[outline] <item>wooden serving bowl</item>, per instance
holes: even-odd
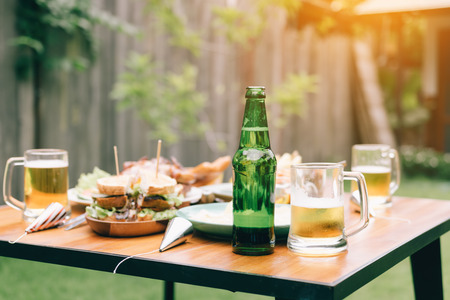
[[[114,237],[128,237],[148,235],[165,231],[169,220],[165,220],[153,221],[155,220],[147,221],[124,222],[112,221],[104,221],[92,218],[88,216],[86,218],[88,224],[94,232],[100,235]]]

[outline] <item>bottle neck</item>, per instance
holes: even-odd
[[[262,98],[247,98],[245,108],[240,140],[240,148],[248,148],[252,147],[263,148],[270,148],[270,144],[266,111],[265,104],[265,100]]]

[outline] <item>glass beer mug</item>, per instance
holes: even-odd
[[[13,157],[7,160],[3,181],[3,193],[4,201],[10,206],[18,210],[23,210],[23,219],[28,222],[32,222],[44,211],[47,206],[53,202],[60,202],[65,208],[68,216],[70,216],[70,207],[67,194],[68,186],[68,154],[66,150],[52,149],[34,149],[25,151],[24,157]],[[12,174],[13,170],[16,165],[24,165],[24,202],[19,201],[11,195],[11,188]]]
[[[360,231],[368,225],[369,218],[366,186],[364,178],[359,172],[343,172],[344,165],[337,163],[306,163],[291,166],[291,222],[287,245],[290,250],[298,254],[308,256],[328,256],[335,255],[347,249],[347,237]],[[344,189],[343,180],[355,180],[358,185],[358,189],[362,202],[359,222],[347,228],[344,223]]]
[[[392,205],[392,194],[398,189],[400,182],[400,168],[398,152],[390,147],[389,145],[377,144],[360,144],[352,146],[352,158],[351,171],[360,172],[364,175],[366,181],[368,193],[369,206],[373,209],[387,207]],[[360,202],[356,195],[352,198],[358,203]],[[353,183],[352,188],[352,193],[356,190],[356,186]]]

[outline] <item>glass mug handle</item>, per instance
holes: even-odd
[[[390,149],[389,152],[389,157],[391,158],[392,164],[392,176],[390,186],[390,192],[391,196],[398,188],[400,183],[400,172],[401,172],[398,152],[394,149]]]
[[[359,195],[359,199],[363,199],[360,202],[360,218],[359,222],[353,225],[347,230],[345,230],[345,235],[350,236],[356,234],[367,226],[369,222],[369,218],[368,199],[367,188],[364,176],[359,172],[350,172],[344,171],[344,180],[353,180],[357,182]]]
[[[18,200],[11,195],[11,190],[12,174],[14,166],[19,165],[24,165],[24,157],[13,157],[8,159],[6,165],[3,180],[3,196],[5,203],[9,205],[11,207],[18,210],[24,210],[26,205],[22,202]]]

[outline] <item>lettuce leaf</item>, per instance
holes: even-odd
[[[170,204],[175,206],[176,207],[177,207],[182,204],[182,200],[184,199],[184,196],[180,195],[179,197],[178,195],[174,193],[174,194],[165,195],[167,200]]]
[[[97,219],[102,219],[111,216],[115,213],[116,209],[114,207],[112,210],[108,210],[103,208],[99,206],[94,203],[90,206],[86,207],[86,212],[88,216]]]
[[[97,187],[97,179],[105,177],[112,176],[107,172],[102,170],[95,166],[92,173],[83,174],[80,175],[78,182],[75,188],[79,193],[81,193],[85,190],[92,189],[96,189]]]
[[[175,217],[176,215],[177,210],[175,209],[169,209],[164,211],[158,212],[156,212],[148,208],[143,208],[138,214],[139,217],[143,217],[147,215],[151,215],[152,216],[152,220],[156,220],[171,219]]]

